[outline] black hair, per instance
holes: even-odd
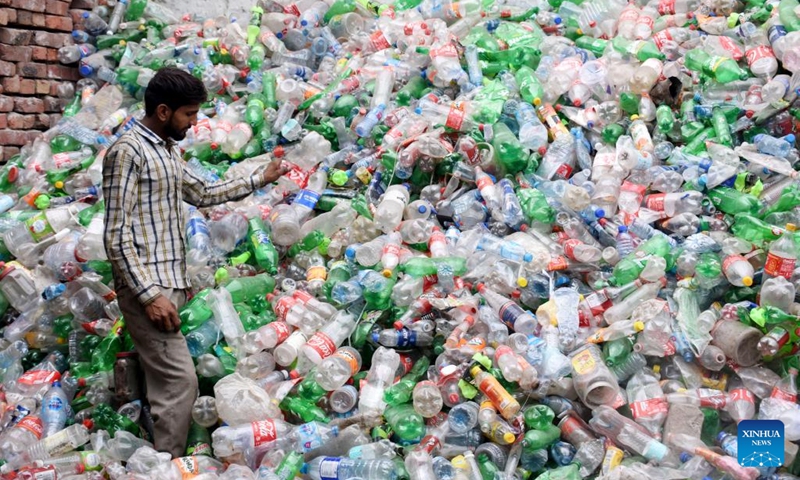
[[[184,106],[204,103],[208,97],[205,87],[201,80],[182,70],[172,67],[167,67],[159,70],[150,81],[145,91],[144,97],[145,103],[145,112],[148,117],[153,115],[160,104],[164,104],[174,111]]]

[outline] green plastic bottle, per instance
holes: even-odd
[[[128,6],[125,12],[124,18],[126,22],[129,22],[139,20],[143,15],[147,5],[147,0],[128,0]]]
[[[643,63],[646,59],[654,58],[663,61],[666,59],[665,55],[659,51],[657,46],[652,41],[636,40],[628,40],[620,36],[616,36],[611,42],[612,46],[617,52],[633,56]]]
[[[398,90],[396,100],[399,106],[409,106],[412,100],[418,99],[422,96],[424,91],[428,86],[428,82],[420,76],[415,76],[410,79],[403,87]]]
[[[756,215],[763,209],[763,204],[759,199],[752,195],[727,187],[718,187],[708,192],[708,196],[714,206],[719,210],[727,214],[734,215],[741,213]]]
[[[797,9],[800,4],[797,0],[781,0],[778,6],[779,17],[787,32],[791,32],[800,30],[800,17],[796,14]]]
[[[424,356],[417,360],[409,373],[407,374],[396,383],[385,390],[384,395],[384,401],[390,405],[400,405],[408,402],[411,400],[414,387],[427,372],[430,362],[427,357]]]
[[[544,98],[544,89],[534,71],[534,70],[527,66],[522,65],[517,71],[515,75],[515,79],[517,83],[520,95],[524,100],[532,104],[536,98]]]
[[[211,289],[204,289],[199,292],[179,310],[179,317],[181,321],[181,332],[185,335],[201,326],[213,316],[213,313],[208,306],[206,302]]]
[[[254,256],[256,262],[258,266],[268,273],[276,275],[279,262],[279,255],[267,232],[266,228],[263,222],[260,218],[256,217],[248,220],[248,231],[249,247]],[[274,288],[274,281],[270,291]],[[270,292],[264,292],[265,294]]]
[[[528,151],[519,141],[516,135],[514,135],[505,123],[498,122],[493,125],[494,136],[492,140],[492,145],[495,150],[495,159],[504,172],[510,174],[515,174],[523,170],[527,166]]]
[[[126,431],[138,436],[140,432],[139,426],[126,416],[118,413],[111,408],[108,404],[100,403],[95,408],[92,413],[92,420],[95,426],[99,429],[105,430],[112,436],[119,431]]]
[[[561,430],[556,426],[551,424],[547,424],[541,429],[532,429],[525,433],[522,443],[523,445],[523,449],[529,452],[545,448],[558,440],[561,434]]]
[[[264,296],[270,293],[274,290],[275,284],[274,278],[267,274],[261,274],[253,276],[245,276],[234,278],[223,287],[229,292],[234,303],[242,303],[258,296]]]
[[[729,147],[733,147],[733,141],[730,129],[730,124],[723,110],[719,108],[714,108],[712,112],[712,124],[714,128],[716,138],[718,142]]]
[[[356,7],[355,1],[351,0],[335,0],[328,9],[323,17],[324,24],[329,24],[334,17],[355,11]]]
[[[670,132],[673,128],[675,124],[675,118],[671,107],[667,105],[660,105],[656,111],[656,120],[658,128],[662,133],[666,133]]]
[[[287,396],[280,404],[281,409],[292,413],[300,418],[305,422],[318,421],[318,422],[327,423],[330,421],[324,410],[313,404],[297,397]]]
[[[124,327],[124,321],[121,316],[114,324],[109,334],[101,340],[96,349],[92,352],[91,357],[92,368],[96,372],[112,370],[116,361],[116,355],[121,351],[122,345],[122,339]]]
[[[685,55],[685,67],[690,70],[702,73],[712,78],[719,83],[728,83],[737,80],[746,80],[749,76],[746,71],[742,70],[735,61],[727,57],[712,56],[701,49],[697,48],[688,51]]]
[[[287,257],[293,258],[302,251],[310,251],[318,247],[326,238],[324,232],[317,230],[313,230],[297,243],[290,247],[287,253]]]
[[[187,439],[186,455],[191,456],[202,455],[212,457],[211,438],[207,429],[199,425],[196,422],[192,422]]]
[[[542,430],[551,425],[555,417],[554,411],[549,407],[545,405],[536,405],[529,407],[524,411],[523,415],[526,426],[530,429]]]
[[[263,95],[257,94],[250,94],[248,97],[244,117],[245,121],[252,127],[254,131],[260,128],[264,123],[264,111],[266,107],[266,100]]]
[[[438,265],[444,263],[450,266],[453,270],[454,276],[460,276],[466,273],[467,269],[466,264],[466,259],[457,257],[440,257],[436,258],[420,257],[414,257],[403,263],[398,266],[399,271],[415,277],[420,278],[431,275],[436,275],[438,271]]]
[[[384,412],[384,417],[387,423],[399,438],[408,441],[419,439],[425,434],[426,430],[424,420],[420,414],[416,412],[411,404],[403,404],[405,405],[389,406]]]

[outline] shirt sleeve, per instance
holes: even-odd
[[[256,174],[246,177],[208,183],[190,169],[184,161],[183,166],[183,199],[188,203],[197,207],[206,207],[240,199],[247,196],[257,189],[266,185],[261,176]]]
[[[104,159],[103,178],[103,193],[106,204],[104,241],[107,255],[115,270],[141,303],[147,305],[160,295],[160,288],[154,284],[140,259],[134,244],[132,233],[132,215],[138,200],[138,187],[141,169],[141,155],[131,143],[117,145],[108,152]]]

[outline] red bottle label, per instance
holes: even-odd
[[[661,414],[666,414],[668,411],[668,402],[663,398],[655,398],[647,400],[632,403],[630,406],[634,419],[647,418],[655,417]]]
[[[764,271],[771,276],[782,276],[788,280],[790,279],[795,268],[796,259],[780,257],[772,253],[769,253],[764,267]]]
[[[277,438],[277,430],[273,420],[264,420],[260,421],[254,422],[251,425],[254,441],[254,447],[258,447],[273,441]]]
[[[332,339],[326,334],[322,332],[317,332],[306,344],[313,349],[324,359],[332,355],[336,350],[336,346]]]

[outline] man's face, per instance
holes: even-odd
[[[187,106],[182,106],[176,110],[172,111],[166,125],[166,134],[171,138],[177,141],[184,139],[189,128],[197,123],[197,115],[199,111],[199,105],[189,105]]]

